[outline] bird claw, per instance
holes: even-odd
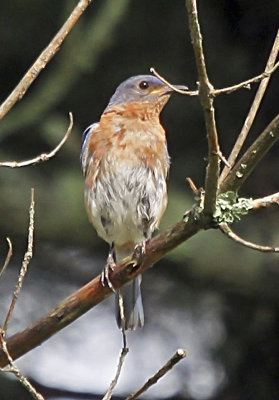
[[[143,256],[145,255],[146,251],[146,242],[148,241],[143,241],[135,246],[134,249],[132,257],[134,261],[134,267],[140,266],[143,260]]]
[[[109,276],[110,275],[110,271],[114,271],[114,268],[116,264],[111,254],[110,253],[107,259],[107,262],[101,274],[101,283],[104,288],[107,285],[115,294],[116,292],[115,288],[114,288]]]

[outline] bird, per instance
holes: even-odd
[[[82,142],[81,161],[85,182],[84,196],[85,200],[85,207],[90,221],[95,228],[99,237],[106,241],[110,247],[106,265],[102,277],[102,281],[109,283],[109,272],[118,262],[132,253],[137,246],[141,246],[143,253],[146,241],[151,238],[152,234],[158,227],[167,205],[167,180],[170,164],[165,131],[160,122],[160,114],[175,89],[188,89],[184,86],[176,85],[170,87],[157,77],[150,75],[137,75],[127,79],[118,86],[101,116],[99,122],[91,124],[84,132]],[[144,316],[140,286],[142,278],[140,274],[120,290],[123,299],[124,313],[124,319],[120,317],[119,297],[116,295],[116,318],[119,327],[125,330],[133,330],[144,325]]]

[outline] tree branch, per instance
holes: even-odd
[[[4,372],[8,372],[13,374],[17,377],[19,381],[31,395],[34,399],[39,400],[44,400],[43,396],[41,395],[29,381],[21,372],[17,366],[15,364],[8,350],[7,345],[7,344],[4,337],[5,333],[3,329],[0,332],[0,340],[1,346],[5,355],[7,358],[9,365],[9,367],[5,368],[0,368],[0,371]]]
[[[279,252],[279,248],[267,246],[259,245],[245,240],[240,237],[234,232],[231,229],[228,225],[223,223],[219,225],[220,230],[228,237],[237,243],[254,250],[271,253],[277,253]]]
[[[39,400],[44,400],[43,396],[39,393],[38,393],[34,387],[29,381],[21,372],[14,362],[14,361],[8,349],[7,344],[5,338],[8,327],[9,322],[12,316],[18,297],[20,291],[31,259],[33,255],[33,244],[34,222],[34,205],[35,207],[34,198],[34,189],[31,189],[31,199],[29,211],[29,217],[28,240],[27,250],[24,257],[18,278],[17,284],[13,294],[12,300],[5,320],[3,328],[0,328],[0,341],[3,354],[6,358],[6,362],[9,366],[6,368],[0,368],[0,371],[14,374],[18,379],[21,384],[26,388],[34,399]],[[10,240],[7,239],[9,244],[9,250],[8,254],[6,258],[5,265],[7,265],[12,255],[12,246]]]
[[[152,377],[136,392],[127,397],[125,400],[131,400],[137,398],[143,393],[147,391],[152,385],[156,384],[158,380],[162,377],[169,371],[180,361],[184,358],[186,357],[186,351],[182,349],[178,349],[171,359]]]
[[[117,383],[120,376],[121,371],[124,363],[125,358],[129,351],[129,349],[125,346],[124,346],[121,351],[117,368],[116,374],[109,387],[109,388],[106,393],[102,400],[110,400],[112,396],[113,392],[114,389]]]
[[[8,97],[2,104],[0,107],[0,121],[6,115],[18,100],[22,99],[28,89],[48,63],[53,57],[57,52],[60,49],[61,45],[76,23],[87,7],[88,7],[92,0],[80,0],[64,24],[49,44],[26,73],[19,83]]]
[[[115,7],[115,0],[100,1],[100,6],[91,13],[87,13],[89,18],[83,21],[80,20],[73,33],[72,37],[65,41],[63,51],[59,56],[55,68],[49,69],[47,74],[38,86],[32,88],[32,94],[14,108],[12,117],[1,121],[0,132],[1,139],[7,135],[11,136],[14,132],[27,127],[34,123],[41,123],[45,116],[63,100],[68,95],[72,93],[71,88],[75,86],[80,78],[81,74],[88,72],[93,73],[99,60],[100,55],[105,53],[113,44],[117,39],[115,32],[119,23],[123,17],[129,4],[129,0],[117,0],[117,7]],[[78,61],[77,63],[76,50],[78,48]]]
[[[20,162],[13,161],[9,162],[0,162],[0,167],[5,167],[16,168],[23,167],[36,164],[42,162],[48,161],[48,160],[56,155],[56,154],[62,147],[69,137],[72,131],[73,125],[73,116],[71,112],[69,113],[70,121],[70,122],[66,133],[60,142],[51,152],[47,153],[43,153],[40,155],[32,159]]]
[[[215,210],[215,206],[218,186],[219,168],[220,160],[218,155],[220,152],[219,148],[217,131],[215,119],[215,109],[214,111],[212,92],[213,88],[208,78],[205,61],[202,43],[202,38],[198,18],[196,0],[186,0],[186,4],[188,12],[189,26],[194,50],[199,81],[199,98],[203,109],[206,127],[208,142],[208,162],[206,174],[205,188],[204,211],[205,215],[209,215],[212,216]]]
[[[234,86],[227,87],[220,89],[215,89],[212,94],[216,96],[220,94],[228,94],[233,93],[233,92],[243,88],[247,89],[251,89],[251,84],[260,82],[266,78],[270,78],[273,73],[277,70],[279,66],[279,62],[277,62],[274,66],[274,67],[268,70],[267,71],[267,66],[264,72],[259,75],[256,76],[245,81],[243,81],[238,84],[232,85]]]
[[[266,73],[266,76],[262,79],[259,87],[249,112],[245,120],[244,124],[235,144],[231,153],[228,160],[230,166],[233,167],[240,151],[247,137],[253,123],[258,110],[262,100],[271,76],[271,70],[278,67],[278,62],[274,68],[277,57],[279,49],[279,29],[278,29],[272,49],[268,60],[266,66],[264,74]],[[222,183],[228,174],[230,170],[229,166],[225,166],[221,174],[219,182]]]
[[[275,193],[264,197],[262,198],[254,199],[253,202],[253,210],[256,210],[263,207],[268,207],[275,204],[279,205],[279,192]]]
[[[233,191],[237,192],[261,160],[269,150],[277,141],[279,138],[279,115],[277,115],[257,139],[249,148],[237,163],[226,177],[220,187],[220,194],[228,191]]]
[[[25,330],[16,334],[7,340],[7,346],[11,355],[14,360],[42,343],[56,333],[112,294],[111,290],[106,286],[105,288],[101,282],[101,274],[64,300],[61,304]],[[116,266],[110,277],[111,282],[116,290],[126,283],[145,271],[162,258],[166,253],[194,235],[200,230],[206,227],[206,218],[198,219],[196,213],[192,212],[187,215],[187,222],[183,221],[179,222],[161,234],[150,240],[146,245],[146,252],[142,259],[142,263],[140,267],[135,266],[135,261],[129,256]],[[6,365],[7,361],[6,356],[0,347],[0,367]]]
[[[9,309],[9,310],[4,323],[3,330],[5,332],[7,331],[8,325],[18,298],[19,293],[22,287],[24,279],[28,269],[29,264],[33,256],[33,249],[34,227],[34,219],[35,209],[34,194],[34,190],[32,187],[31,192],[31,199],[29,211],[29,218],[28,239],[27,250],[26,250],[20,271],[18,278],[18,280]]]
[[[232,86],[227,87],[219,89],[212,88],[211,95],[215,97],[221,94],[229,94],[240,89],[251,89],[251,83],[257,83],[270,76],[277,70],[279,66],[279,61],[270,70],[266,70],[261,74],[247,80],[241,82]],[[200,91],[196,90],[194,91],[178,89],[169,82],[161,75],[158,73],[154,67],[151,67],[149,71],[169,86],[176,92],[184,95],[193,96],[198,96]]]
[[[7,253],[5,261],[3,266],[1,270],[0,271],[0,278],[1,278],[5,271],[9,263],[13,253],[13,249],[11,239],[7,237],[6,239],[8,244],[8,253]]]

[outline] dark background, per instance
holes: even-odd
[[[148,73],[151,66],[173,83],[185,84],[191,89],[195,90],[197,78],[184,1],[178,0],[95,0],[87,10],[57,54],[32,86],[26,95],[0,123],[0,161],[28,159],[51,149],[59,142],[67,128],[69,111],[73,112],[75,124],[71,137],[57,156],[47,163],[20,169],[1,169],[0,215],[1,259],[4,260],[6,252],[5,236],[12,237],[15,249],[14,263],[10,268],[18,268],[26,242],[30,188],[35,187],[36,209],[36,222],[35,269],[52,276],[54,272],[67,280],[81,285],[93,275],[90,268],[79,282],[77,269],[82,267],[83,258],[78,256],[72,261],[68,250],[83,254],[102,265],[107,249],[88,222],[83,205],[83,183],[79,163],[81,133],[90,123],[97,121],[117,85],[129,76]],[[182,292],[187,294],[187,305],[181,303],[179,295],[168,298],[167,292],[163,303],[173,302],[178,311],[186,307],[194,314],[196,302],[211,293],[218,302],[218,318],[223,330],[222,339],[209,350],[212,359],[220,364],[224,377],[213,393],[201,394],[190,390],[186,383],[172,398],[239,400],[279,399],[279,345],[278,336],[279,264],[278,256],[258,253],[232,243],[218,232],[208,231],[199,235],[173,252],[150,273],[145,274],[145,280],[157,279],[155,273],[166,281],[183,283]],[[199,13],[209,77],[216,88],[229,86],[259,74],[263,71],[278,28],[279,4],[277,0],[212,0],[199,2]],[[0,4],[0,101],[4,100],[39,54],[55,34],[76,3],[72,1],[59,1],[11,0]],[[194,201],[185,179],[189,175],[198,186],[203,186],[207,152],[205,129],[198,98],[174,96],[162,114],[162,120],[168,134],[169,151],[172,159],[169,187],[169,206],[161,228],[177,222]],[[219,96],[215,103],[220,143],[223,154],[227,156],[242,126],[257,88],[254,84],[250,90],[241,90],[233,94]],[[279,246],[278,211],[275,207],[248,215],[233,228],[248,240],[268,245]],[[260,197],[278,191],[278,146],[274,146],[241,190],[243,196]],[[261,108],[247,142],[246,148],[278,113],[278,71],[271,80]],[[25,399],[24,394],[11,394],[18,386],[3,376],[3,396],[8,399]],[[0,292],[0,302],[4,303],[4,294]],[[31,283],[33,273],[30,268],[29,277]]]

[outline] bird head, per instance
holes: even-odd
[[[146,105],[155,106],[160,106],[158,112],[165,105],[171,95],[175,91],[171,87],[167,85],[155,76],[149,75],[139,75],[127,79],[118,86],[114,94],[111,98],[109,103],[105,111],[108,111],[114,107],[114,106],[137,103],[142,103]],[[172,85],[178,89],[187,90],[187,86],[176,85]]]

